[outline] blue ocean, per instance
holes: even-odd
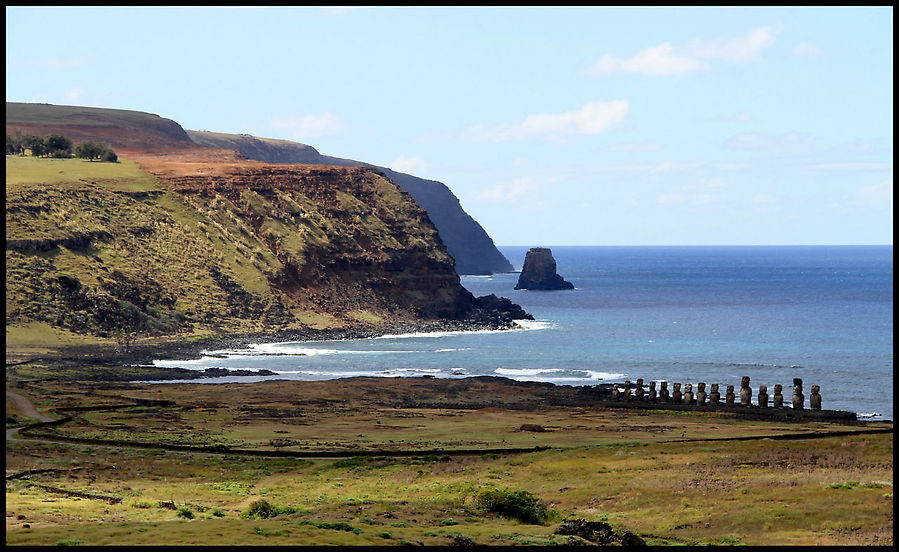
[[[429,375],[451,378],[495,374],[515,379],[579,385],[642,379],[689,383],[706,382],[739,387],[741,376],[750,376],[755,399],[759,385],[784,385],[785,404],[790,402],[793,378],[802,378],[807,398],[812,385],[820,385],[824,408],[857,412],[864,419],[893,419],[893,295],[892,246],[750,246],[591,247],[551,246],[559,274],[577,287],[569,291],[515,291],[518,273],[462,277],[462,284],[477,296],[495,293],[523,306],[537,320],[522,322],[522,328],[510,331],[450,332],[399,335],[344,341],[261,344],[187,361],[157,361],[156,365],[192,368],[269,369],[279,373],[276,377],[203,379],[208,383],[268,379],[312,380],[367,375],[393,377]],[[520,270],[528,247],[508,246],[499,249]]]

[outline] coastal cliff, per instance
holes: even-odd
[[[312,146],[291,141],[256,137],[251,135],[185,130],[177,122],[150,113],[126,110],[33,103],[6,102],[6,134],[34,135],[63,134],[77,142],[98,141],[118,150],[145,152],[183,151],[204,147],[240,152],[245,158],[269,163],[362,166],[378,170],[407,192],[423,207],[442,238],[459,274],[487,274],[513,271],[512,265],[499,251],[479,223],[464,211],[455,195],[441,182],[420,178],[363,162],[322,155]]]
[[[387,168],[355,160],[323,155],[310,146],[292,141],[263,138],[241,134],[230,134],[188,130],[187,134],[197,145],[237,150],[251,159],[274,163],[303,163],[320,165],[359,166],[374,168],[388,177],[400,187],[410,193],[417,203],[425,209],[445,244],[448,252],[455,260],[455,269],[460,274],[488,274],[513,271],[512,265],[499,251],[490,237],[477,221],[464,211],[458,199],[446,185],[438,181],[421,178]]]
[[[7,156],[6,224],[7,330],[13,327],[110,338],[124,331],[146,336],[213,334],[226,335],[308,329],[375,327],[426,321],[462,322],[496,327],[510,324],[521,313],[490,298],[481,301],[462,287],[449,254],[425,211],[404,191],[372,168],[268,164],[237,159],[221,160],[203,151],[178,154],[134,154],[118,163],[92,163],[82,160]]]

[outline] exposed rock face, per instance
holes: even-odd
[[[566,281],[556,273],[556,262],[549,248],[538,248],[530,248],[526,256],[523,267],[517,284],[514,289],[541,290],[563,290],[574,289],[574,285]]]
[[[383,173],[401,188],[408,192],[419,205],[426,210],[431,221],[437,229],[449,253],[455,259],[455,269],[458,274],[491,274],[497,272],[513,272],[513,266],[499,251],[487,233],[470,215],[463,210],[458,199],[445,184],[355,160],[323,155],[312,147],[301,143],[250,136],[186,130],[193,142],[203,146],[234,149],[251,159],[273,163],[298,163],[322,165],[359,166],[374,168]]]
[[[7,188],[7,326],[40,323],[75,333],[114,337],[121,328],[144,335],[174,335],[188,330],[227,335],[311,328],[356,328],[428,321],[463,321],[476,325],[511,326],[514,319],[531,317],[508,300],[489,296],[477,299],[462,286],[449,256],[426,212],[404,191],[379,172],[370,168],[297,165],[269,165],[253,161],[216,163],[160,154],[133,158],[158,180],[137,168],[119,167],[116,180],[23,183]],[[107,165],[91,164],[91,169],[102,170]]]
[[[177,122],[148,113],[136,111],[33,103],[6,102],[6,128],[8,134],[64,134],[76,142],[99,141],[119,150],[152,151],[181,151],[199,146],[239,152],[246,158],[270,163],[359,166],[377,169],[410,194],[427,213],[455,263],[457,274],[488,274],[513,271],[513,267],[495,246],[491,238],[475,220],[463,210],[456,196],[441,182],[424,179],[360,161],[322,155],[312,146],[291,141],[261,138],[245,134],[233,134],[185,130]]]

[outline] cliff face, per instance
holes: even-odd
[[[449,253],[455,260],[455,268],[459,274],[487,274],[513,271],[512,265],[498,250],[489,236],[477,222],[463,210],[456,196],[443,184],[358,161],[322,155],[311,146],[291,141],[260,138],[244,134],[231,134],[200,131],[185,131],[177,122],[148,113],[126,110],[44,104],[6,102],[6,128],[8,134],[28,134],[45,135],[60,132],[77,142],[100,141],[118,150],[149,151],[180,151],[198,146],[239,151],[247,158],[272,163],[375,167],[409,193],[427,212],[440,233]]]
[[[249,161],[216,162],[183,156],[147,155],[113,164],[69,159],[42,159],[7,156],[7,327],[41,324],[75,333],[109,337],[123,330],[149,335],[169,335],[190,332],[232,334],[290,329],[354,327],[425,320],[479,320],[494,323],[513,311],[475,298],[461,286],[451,259],[426,213],[408,195],[380,173],[367,168],[270,165]]]
[[[450,254],[455,260],[455,269],[460,274],[487,274],[513,271],[512,265],[498,250],[489,236],[477,222],[463,210],[458,199],[444,183],[417,177],[359,161],[323,155],[310,146],[290,141],[267,139],[244,135],[204,132],[188,130],[188,134],[197,144],[208,147],[236,149],[251,159],[274,163],[299,163],[372,167],[385,174],[403,189],[410,193],[417,203],[423,207],[438,230]]]

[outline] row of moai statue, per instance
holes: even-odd
[[[673,383],[673,391],[669,394],[667,381],[660,381],[660,388],[657,393],[655,381],[650,381],[648,391],[644,390],[644,383],[641,377],[632,388],[631,381],[625,381],[623,390],[614,384],[612,391],[612,400],[655,402],[700,405],[721,405],[721,396],[718,383],[711,384],[710,392],[706,393],[706,384],[700,381],[697,385],[697,390],[694,394],[692,384],[686,383],[682,392],[680,383]],[[802,378],[793,378],[793,388],[792,405],[794,409],[804,409],[805,400]],[[751,379],[747,376],[743,376],[738,400],[741,406],[752,406],[752,390],[749,385]],[[809,407],[814,410],[821,410],[820,386],[813,384],[809,398]],[[775,384],[771,407],[783,408],[783,385]],[[758,396],[758,407],[769,407],[768,386],[760,385]],[[727,385],[723,404],[736,405],[736,396],[733,385]]]

